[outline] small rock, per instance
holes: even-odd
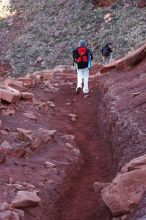
[[[73,148],[73,146],[69,143],[65,143],[65,145],[71,148]]]
[[[7,202],[3,202],[5,203],[2,203],[0,207],[0,211],[5,211],[9,209],[9,204]]]
[[[112,14],[110,13],[109,13],[104,16],[104,20],[107,24],[108,23],[113,20]]]
[[[6,211],[0,213],[0,220],[11,220],[11,211],[10,210],[6,210]]]
[[[26,182],[22,182],[22,185],[26,187],[28,189],[35,189],[36,187],[30,183]]]
[[[68,115],[71,117],[78,117],[76,115],[71,113],[71,114]]]
[[[13,115],[15,114],[15,110],[13,109],[6,109],[8,110],[3,110],[2,113],[2,115],[6,116]]]
[[[32,137],[30,135],[27,134],[28,132],[27,130],[25,131],[25,129],[17,129],[19,131],[17,135],[18,135],[18,139],[24,142],[30,142],[31,143],[32,142]],[[27,133],[26,133],[27,132]]]
[[[20,208],[35,207],[39,206],[40,202],[41,202],[41,199],[37,196],[36,192],[37,193],[36,191],[19,191],[17,194],[16,198],[12,201],[12,207],[16,208]]]
[[[135,96],[137,96],[141,94],[141,92],[140,92],[134,92],[136,93],[132,93],[133,98]]]
[[[69,114],[69,117],[71,117],[71,121],[75,122],[76,120],[77,122],[77,116],[74,114]]]
[[[26,92],[22,92],[21,94],[21,98],[25,100],[29,100],[34,98],[34,94],[32,93]]]
[[[50,107],[54,108],[55,106],[56,105],[52,102],[50,101],[46,102],[48,103]]]
[[[46,161],[45,164],[46,167],[49,168],[55,168],[56,167],[55,164],[54,164],[50,162]]]
[[[68,139],[67,140],[71,139],[69,140],[74,140],[75,138],[75,136],[73,135],[65,135],[61,137]]]
[[[72,104],[69,102],[65,104],[68,106],[70,106]]]
[[[47,144],[54,136],[56,132],[56,130],[49,130],[41,128],[37,130],[33,133],[32,137],[33,139],[31,147],[32,149],[36,149]]]
[[[13,184],[14,188],[18,191],[21,191],[25,189],[24,186],[23,186],[19,184]]]
[[[15,157],[20,158],[25,156],[26,154],[26,149],[28,149],[30,145],[30,143],[29,142],[25,143],[24,142],[22,143],[16,143],[12,144],[12,148],[13,147],[11,151],[8,153],[13,157]]]
[[[8,141],[4,141],[1,145],[0,143],[0,149],[8,150],[12,149],[12,148],[9,143]]]
[[[22,128],[16,128],[17,132],[21,132],[27,134],[31,134],[32,132],[32,130],[30,129],[27,130]]]
[[[8,135],[8,132],[5,130],[0,130],[0,133],[3,135]]]
[[[23,115],[30,119],[35,120],[37,120],[37,118],[34,114],[33,112],[25,112],[27,113],[23,113]]]
[[[11,214],[11,220],[20,220],[19,216],[16,212],[12,211]]]
[[[13,209],[14,212],[18,214],[18,216],[22,219],[24,216],[24,211],[20,209]]]

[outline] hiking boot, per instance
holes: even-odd
[[[81,91],[81,87],[79,87],[76,89],[76,93],[79,94]]]
[[[84,93],[84,99],[88,98],[89,96],[89,94],[88,93]]]

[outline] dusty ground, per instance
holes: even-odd
[[[31,90],[35,95],[35,99],[33,102],[29,101],[20,101],[17,106],[11,106],[11,108],[15,107],[16,111],[15,115],[7,116],[1,115],[2,124],[1,141],[7,140],[12,145],[17,145],[16,128],[30,129],[33,131],[38,128],[55,129],[57,133],[54,140],[46,146],[32,152],[28,151],[25,155],[19,158],[12,156],[8,156],[5,163],[1,164],[0,169],[0,180],[1,185],[0,202],[8,201],[10,203],[17,191],[11,183],[21,183],[25,181],[34,185],[39,192],[39,195],[42,200],[42,205],[38,208],[29,208],[25,210],[25,219],[33,220],[39,219],[44,220],[65,219],[69,220],[95,219],[106,220],[111,219],[109,211],[101,201],[100,194],[95,194],[93,187],[94,181],[105,182],[109,182],[113,177],[114,172],[111,158],[110,147],[99,135],[99,127],[97,127],[98,115],[97,109],[98,103],[96,87],[98,86],[97,79],[93,78],[90,83],[90,97],[84,98],[83,94],[77,95],[75,93],[76,84],[74,79],[64,79],[57,74],[55,78],[50,82],[53,87],[53,91],[50,90],[51,86],[40,84]],[[37,118],[36,120],[31,120],[24,117],[23,112],[32,111]],[[55,164],[55,169],[44,167],[46,160]],[[66,140],[63,135],[75,135],[75,141]],[[44,104],[48,101],[53,101],[55,108],[48,107]],[[73,113],[77,116],[77,121],[72,121],[68,114]],[[65,142],[71,142],[73,149],[66,146]],[[2,107],[7,106],[3,102]],[[79,149],[81,153],[77,150]]]

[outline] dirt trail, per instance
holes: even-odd
[[[48,129],[57,130],[57,135],[55,140],[45,146],[41,147],[34,152],[26,153],[26,156],[19,158],[9,155],[4,163],[0,167],[1,174],[0,178],[1,188],[1,201],[11,201],[15,195],[13,188],[8,188],[7,184],[10,177],[16,183],[28,182],[34,185],[39,190],[42,201],[42,206],[37,208],[34,212],[31,209],[25,210],[25,219],[34,220],[42,220],[111,220],[110,213],[103,203],[100,198],[100,193],[95,193],[93,189],[93,184],[95,181],[104,182],[108,182],[113,179],[114,173],[110,150],[110,146],[99,136],[98,119],[98,101],[96,79],[93,78],[90,82],[90,96],[85,99],[82,93],[78,95],[75,94],[76,83],[73,75],[72,80],[66,79],[61,75],[56,75],[51,82],[51,86],[53,86],[53,91],[48,89],[50,85],[39,84],[30,90],[35,94],[35,101],[19,101],[17,108],[18,108],[13,116],[9,116],[1,115],[1,119],[3,123],[3,130],[9,132],[9,136],[1,133],[1,142],[7,141],[13,146],[17,145],[16,129],[19,128],[35,130],[42,127]],[[66,147],[65,142],[61,137],[66,134],[75,136],[74,144],[79,148],[83,157],[84,163],[80,162],[71,149]],[[44,166],[46,160],[56,164],[57,172]],[[27,119],[24,115],[24,112],[32,112],[38,118],[34,120]],[[45,108],[48,101],[52,101],[55,104],[55,108]],[[71,121],[69,114],[77,114],[77,121]],[[70,181],[67,180],[73,177],[71,185],[67,191]],[[57,187],[55,184],[63,184]],[[52,187],[50,180],[54,183]],[[6,197],[3,192],[7,192]],[[60,195],[62,199],[60,203]],[[73,172],[70,174],[70,169]],[[63,197],[65,191],[66,195]],[[56,193],[56,187],[58,191]]]
[[[107,220],[111,219],[109,211],[104,205],[100,198],[100,194],[95,193],[93,189],[93,183],[96,181],[102,182],[106,182],[110,181],[113,177],[112,163],[111,159],[110,148],[98,134],[98,129],[97,124],[98,116],[97,107],[98,103],[95,85],[92,85],[93,87],[90,92],[90,96],[85,99],[83,94],[77,95],[75,97],[74,91],[67,86],[63,88],[64,92],[63,96],[65,102],[67,99],[74,100],[71,104],[73,113],[77,114],[77,121],[73,125],[73,131],[76,138],[77,144],[83,156],[84,164],[82,169],[76,176],[72,181],[72,185],[60,207],[59,216],[55,219],[66,220],[103,220]]]

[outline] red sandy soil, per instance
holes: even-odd
[[[102,219],[106,220],[110,219],[110,215],[108,211],[100,199],[100,194],[95,194],[93,187],[93,183],[96,181],[102,182],[106,182],[110,181],[113,176],[111,156],[110,153],[110,148],[99,135],[98,132],[97,122],[98,118],[97,106],[98,106],[97,96],[96,89],[97,84],[95,82],[90,91],[90,96],[85,100],[83,94],[76,96],[76,101],[72,105],[72,107],[76,113],[78,117],[78,121],[73,127],[74,132],[76,139],[77,144],[83,156],[85,162],[84,166],[77,176],[73,179],[72,184],[64,200],[61,205],[61,210],[57,219],[64,220],[79,220],[83,219],[92,220],[96,219],[102,220]],[[74,97],[74,90],[67,90],[70,88],[64,88],[64,93],[63,97],[68,99],[69,98]]]
[[[30,220],[84,220],[107,220],[111,219],[110,213],[101,200],[100,194],[94,192],[93,188],[93,184],[95,181],[104,182],[108,182],[113,179],[114,171],[111,157],[110,146],[99,136],[98,117],[98,101],[96,88],[98,84],[97,78],[93,78],[90,82],[90,94],[88,98],[84,98],[83,94],[76,95],[75,92],[76,83],[73,79],[64,80],[58,75],[50,82],[60,89],[54,93],[48,91],[44,91],[45,86],[41,84],[30,90],[34,93],[37,100],[46,101],[52,101],[55,105],[54,110],[40,109],[32,102],[28,101],[21,101],[18,105],[15,115],[11,116],[0,116],[3,123],[3,129],[8,131],[9,135],[1,135],[1,142],[7,140],[11,143],[16,142],[13,134],[18,126],[19,127],[33,130],[40,127],[57,130],[57,140],[48,145],[43,148],[39,149],[26,157],[20,159],[9,156],[4,164],[1,164],[0,169],[0,184],[1,190],[0,194],[1,202],[7,201],[10,202],[14,198],[15,192],[7,183],[9,183],[9,177],[18,182],[27,181],[35,185],[42,200],[42,206],[39,208],[25,210],[25,219]],[[84,164],[80,166],[80,170],[75,173],[75,169],[71,168],[70,162],[73,158],[72,153],[66,150],[63,145],[63,142],[60,136],[65,134],[71,134],[75,135],[75,141],[83,156]],[[66,176],[67,174],[70,178],[74,172],[70,187],[65,194],[65,188],[67,189],[70,183],[65,177],[65,181],[59,189],[59,193],[55,188],[52,194],[52,189],[48,183],[50,179],[57,183],[58,179],[62,177],[64,170],[64,164],[67,164],[66,169]],[[43,166],[44,162],[48,160],[58,165],[58,174],[55,176]],[[33,111],[37,117],[37,120],[33,121],[24,117],[22,113],[26,111]],[[72,113],[77,115],[77,122],[72,122],[67,114]],[[55,203],[55,209],[52,205],[52,214],[50,211],[50,201]],[[62,198],[61,202],[58,198],[54,192],[58,193]],[[71,81],[73,85],[69,85]],[[61,81],[63,85],[61,86]]]

